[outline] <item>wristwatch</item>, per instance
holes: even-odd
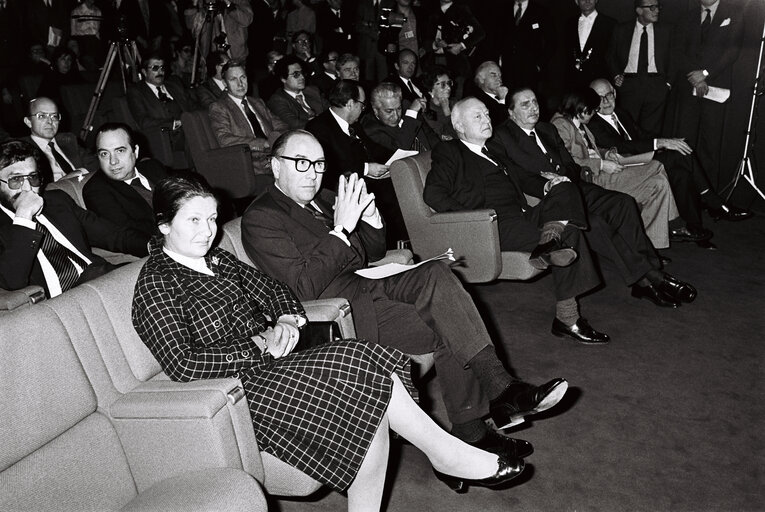
[[[703,68],[702,73],[705,78],[709,76],[709,72],[705,69],[704,70]]]

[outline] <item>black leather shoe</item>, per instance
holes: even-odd
[[[598,332],[591,327],[585,318],[580,317],[575,324],[569,327],[555,317],[552,326],[551,331],[555,336],[562,337],[567,336],[572,338],[580,343],[593,345],[598,344],[605,344],[609,342],[610,338],[607,334]]]
[[[467,442],[467,444],[485,451],[498,454],[504,453],[512,457],[523,459],[531,455],[534,450],[532,444],[527,441],[506,436],[491,430],[489,430],[479,441]]]
[[[709,240],[702,240],[702,241],[695,242],[697,246],[703,249],[712,250],[716,250],[719,248],[714,243]]]
[[[490,401],[490,416],[499,430],[505,429],[523,422],[526,416],[535,414],[551,408],[561,400],[568,387],[567,381],[561,378],[557,378],[537,387],[521,381],[516,381],[508,385],[498,397]]]
[[[712,232],[706,229],[687,226],[686,227],[671,229],[669,236],[670,242],[696,242],[710,239],[713,235]]]
[[[525,466],[524,460],[518,458],[514,458],[506,454],[500,454],[498,458],[498,469],[495,474],[487,478],[474,480],[451,476],[440,472],[434,469],[434,473],[439,480],[445,483],[453,490],[458,493],[466,493],[470,485],[490,488],[500,486],[521,474]]]
[[[677,308],[680,306],[680,302],[672,295],[667,294],[664,290],[659,287],[654,285],[642,286],[637,284],[632,286],[631,293],[633,297],[640,299],[647,299],[656,305],[662,307]]]
[[[681,302],[690,303],[694,301],[697,295],[697,291],[693,286],[674,277],[669,274],[665,274],[663,282],[656,286],[658,289],[665,294],[670,296],[676,300]]]
[[[559,239],[554,238],[545,243],[537,245],[533,250],[529,258],[530,264],[537,269],[543,270],[551,266],[555,266],[564,267],[570,265],[576,259],[577,255],[576,251],[572,248],[563,245]]]
[[[718,208],[707,207],[707,210],[711,217],[716,221],[722,220],[735,221],[745,220],[753,216],[753,212],[731,205],[723,205]]]

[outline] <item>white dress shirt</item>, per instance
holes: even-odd
[[[66,175],[64,171],[60,166],[56,160],[49,145],[49,142],[53,142],[57,150],[67,162],[68,162],[72,169],[78,169],[65,154],[58,143],[55,140],[55,136],[51,141],[39,137],[35,135],[31,135],[32,140],[40,149],[46,157],[50,164],[51,169],[53,173],[53,180],[57,181]]]
[[[173,96],[170,94],[164,85],[158,87],[158,86],[151,84],[150,85],[147,81],[147,84],[152,92],[153,92],[158,99],[159,99],[159,90],[162,90],[167,96],[170,100],[174,100]]]
[[[593,26],[598,14],[597,10],[593,10],[588,16],[580,15],[578,22],[578,34],[580,49],[580,51],[583,51],[590,34]]]
[[[628,62],[624,70],[625,73],[636,73],[638,65],[640,40],[643,32],[643,26],[640,22],[636,22],[631,42],[629,54]],[[647,71],[650,73],[656,73],[657,71],[655,60],[654,31],[654,23],[646,25],[648,61]]]

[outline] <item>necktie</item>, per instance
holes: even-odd
[[[74,170],[72,167],[60,152],[56,148],[55,144],[52,139],[48,144],[51,150],[53,156],[56,162],[65,174],[69,174]]]
[[[311,118],[315,117],[316,114],[314,110],[307,104],[302,93],[298,93],[296,96],[296,100],[309,116]]]
[[[334,224],[333,219],[331,219],[322,211],[311,203],[309,203],[306,207],[307,210],[330,231],[334,229]]]
[[[157,87],[157,95],[160,102],[165,103],[171,101],[170,97],[168,96],[162,87]]]
[[[703,42],[711,25],[711,9],[707,8],[705,10],[706,15],[704,19],[701,24],[701,38]]]
[[[74,286],[79,278],[80,274],[73,262],[74,261],[84,270],[88,265],[85,261],[70,250],[56,241],[47,228],[41,223],[37,221],[36,230],[42,234],[41,249],[53,267],[59,279],[62,292],[66,291]]]
[[[419,97],[415,91],[412,83],[411,80],[407,80],[407,86],[409,90],[414,97]]]
[[[516,26],[519,24],[522,16],[522,3],[517,1],[516,5],[516,9],[514,17],[514,22]]]
[[[248,120],[252,126],[253,132],[256,138],[266,138],[257,117],[254,112],[250,108],[246,99],[242,99],[242,105]]]
[[[506,175],[508,174],[507,168],[503,165],[495,158],[494,158],[485,146],[481,148],[482,155],[483,154],[496,166]]]
[[[534,130],[530,130],[529,136],[534,145],[547,157],[548,161],[552,168],[555,173],[559,172],[560,166],[554,162],[552,158],[546,149],[545,149],[543,144],[538,139],[536,134]]]
[[[611,115],[611,118],[619,133],[625,140],[631,140],[631,138],[619,121],[615,113]]]
[[[647,27],[643,25],[642,33],[640,37],[639,46],[639,50],[637,66],[637,73],[647,73],[648,69],[648,44]]]
[[[585,141],[587,145],[588,149],[593,150],[595,149],[592,144],[586,132],[584,125],[580,125],[579,128],[581,134]]]
[[[152,205],[153,197],[153,192],[145,187],[141,182],[140,178],[136,177],[131,180],[130,184],[149,205]]]

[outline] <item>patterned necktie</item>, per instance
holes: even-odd
[[[637,73],[641,74],[648,72],[648,44],[647,27],[643,25],[642,33],[640,37],[639,46],[639,52],[637,66]]]
[[[586,143],[587,147],[591,150],[595,150],[589,138],[585,129],[584,125],[580,125],[579,128],[580,132]]]
[[[522,17],[522,3],[517,1],[516,5],[516,9],[514,17],[514,22],[516,26],[519,25],[520,21]]]
[[[59,279],[62,292],[66,291],[74,286],[80,277],[80,273],[72,262],[76,262],[83,270],[89,265],[84,260],[66,247],[58,242],[44,225],[38,221],[35,229],[43,235],[40,247],[44,254],[51,264]]]
[[[253,132],[256,138],[266,138],[265,134],[262,129],[257,117],[250,107],[246,99],[242,99],[241,103],[245,112],[247,118],[252,126]]]
[[[312,203],[308,203],[306,209],[319,221],[329,230],[333,230],[334,224],[333,219],[331,219]]]
[[[298,93],[296,96],[296,100],[309,116],[311,118],[315,117],[316,115],[315,111],[308,105],[302,93]]]
[[[158,98],[161,103],[166,103],[172,100],[170,98],[167,94],[162,87],[157,87],[157,94]]]
[[[611,114],[611,118],[619,133],[625,140],[631,140],[630,136],[623,127],[619,121],[615,113]]]
[[[56,162],[63,172],[66,174],[73,172],[73,168],[64,157],[56,148],[55,144],[52,139],[48,144],[51,150],[53,156]]]

